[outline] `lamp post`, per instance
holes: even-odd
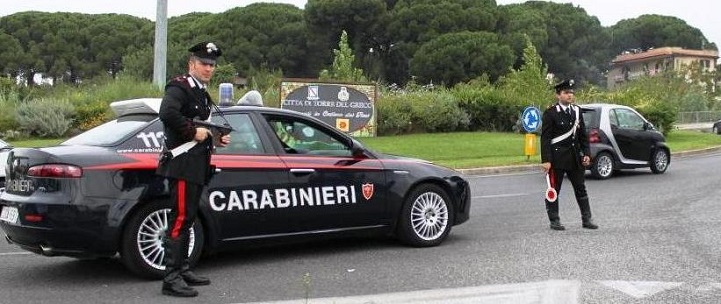
[[[155,33],[154,50],[154,60],[153,79],[153,83],[162,89],[165,85],[166,79],[167,51],[167,0],[157,0]]]

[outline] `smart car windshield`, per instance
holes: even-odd
[[[111,145],[127,137],[128,135],[133,134],[145,126],[151,121],[158,117],[154,115],[139,114],[126,116],[120,118],[106,123],[89,130],[67,140],[60,145],[78,145],[101,146],[106,146]]]

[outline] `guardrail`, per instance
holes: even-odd
[[[721,119],[721,111],[696,111],[692,112],[679,112],[677,118],[676,124],[702,123],[707,122],[713,122],[717,121]]]

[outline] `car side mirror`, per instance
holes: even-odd
[[[646,131],[650,130],[654,130],[655,128],[652,123],[648,122],[644,122],[643,127],[644,130]]]
[[[353,157],[366,157],[366,149],[358,142],[352,139],[351,139],[350,143],[351,153]]]

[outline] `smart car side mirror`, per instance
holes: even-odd
[[[644,122],[643,127],[644,130],[646,131],[651,130],[655,130],[655,128],[652,123],[648,122]]]

